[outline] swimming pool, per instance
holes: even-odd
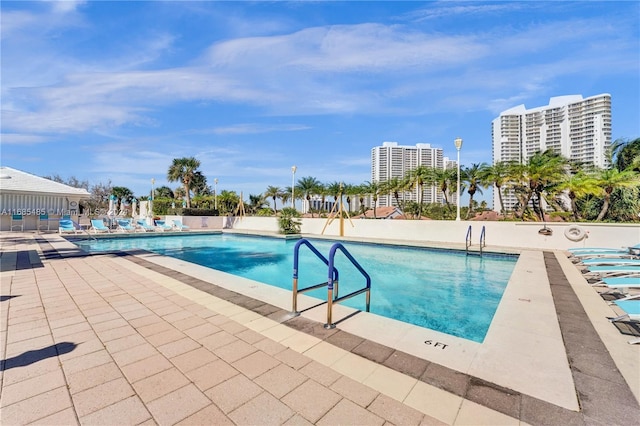
[[[503,255],[466,256],[465,252],[350,242],[342,242],[346,248],[368,272],[372,279],[371,306],[372,313],[435,330],[482,343],[517,260],[517,256]],[[292,289],[293,249],[297,240],[252,236],[219,234],[215,235],[198,235],[122,238],[74,241],[83,250],[91,252],[118,250],[144,249],[289,290]],[[303,246],[300,251],[298,274],[300,288],[327,281],[327,266]],[[344,295],[363,287],[366,282],[344,255],[337,254],[336,266],[340,273],[340,294]],[[326,257],[334,241],[310,239],[311,243]],[[364,294],[344,301],[344,305],[364,310]],[[326,300],[326,288],[305,294]]]

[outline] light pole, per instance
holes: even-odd
[[[296,209],[295,208],[295,174],[297,170],[297,168],[294,164],[291,169],[292,173],[292,184],[291,188],[292,192],[292,208]]]
[[[454,142],[457,152],[457,202],[456,221],[461,221],[460,214],[460,152],[463,142],[462,138],[457,137]]]
[[[152,219],[153,217],[153,207],[154,193],[154,189],[155,179],[153,178],[151,178],[151,191],[150,202],[149,213],[151,217]]]
[[[215,209],[217,212],[218,207],[217,202],[217,190],[218,178],[215,178],[214,181],[214,199]]]

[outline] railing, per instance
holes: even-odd
[[[89,238],[97,242],[97,240],[95,236],[91,235],[89,231],[81,226],[80,223],[75,221],[71,219],[68,219],[73,223],[74,227],[82,233],[82,232],[86,233]]]
[[[327,299],[327,323],[323,326],[328,329],[335,328],[335,325],[332,321],[332,311],[333,303],[337,303],[363,293],[366,292],[366,311],[370,312],[370,299],[371,279],[369,275],[341,243],[335,243],[330,249],[328,266],[329,270],[327,292],[328,290]],[[358,270],[362,274],[366,281],[366,285],[364,288],[360,289],[341,297],[336,297],[335,300],[333,294],[334,282],[331,271],[335,270],[334,263],[335,255],[337,250],[340,250]]]
[[[300,247],[303,245],[307,246],[314,254],[328,266],[330,271],[333,271],[332,280],[335,281],[337,289],[339,275],[337,269],[331,265],[329,266],[329,262],[307,239],[301,239],[296,242],[294,249],[293,284],[292,290],[293,294],[292,313],[295,317],[299,315],[297,308],[297,301],[298,293],[302,293],[326,286],[329,283],[324,282],[301,289],[298,288],[298,275],[299,253]]]
[[[467,255],[472,254],[476,254],[470,252],[469,248],[471,247],[472,243],[472,227],[473,226],[469,225],[465,239],[465,245],[466,245],[465,249]],[[483,224],[480,235],[479,248],[479,254],[481,257],[483,253],[483,249],[486,245],[486,228]]]

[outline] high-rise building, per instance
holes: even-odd
[[[534,154],[539,151],[552,150],[574,162],[594,165],[605,168],[608,164],[606,153],[611,143],[611,95],[601,94],[584,99],[581,95],[552,97],[548,105],[527,110],[523,104],[504,111],[492,122],[493,164],[502,161],[513,161],[524,164]],[[517,201],[514,195],[507,192],[503,195],[504,209],[512,210]],[[493,207],[496,212],[500,210],[497,192],[494,187]]]
[[[409,172],[419,166],[424,166],[442,169],[450,163],[449,159],[443,156],[443,150],[439,148],[433,148],[430,144],[420,143],[413,146],[402,146],[395,142],[383,142],[382,146],[372,148],[371,155],[371,182],[383,182],[395,178],[405,179]],[[422,201],[426,203],[442,202],[444,198],[436,185],[424,186]],[[392,194],[383,194],[378,197],[378,206],[382,207],[393,206],[397,204]],[[405,201],[418,201],[418,189],[414,187],[403,195]]]

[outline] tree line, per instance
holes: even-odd
[[[492,165],[481,163],[460,167],[461,192],[466,192],[469,197],[468,206],[460,206],[465,219],[471,219],[478,210],[486,210],[486,202],[477,203],[475,196],[492,187],[499,197],[497,209],[506,220],[545,220],[545,213],[576,221],[589,220],[623,222],[640,220],[640,138],[633,140],[616,140],[608,151],[608,167],[601,169],[592,165],[575,163],[550,150],[535,153],[525,162],[498,162]],[[369,181],[359,184],[352,184],[336,181],[324,183],[311,176],[300,178],[293,189],[289,187],[268,186],[262,194],[250,194],[246,202],[234,191],[222,190],[216,195],[200,168],[201,162],[193,157],[175,158],[167,170],[167,181],[181,183],[175,190],[163,185],[154,189],[154,214],[177,213],[181,207],[212,210],[221,215],[238,213],[241,206],[246,214],[268,216],[279,215],[278,206],[283,207],[290,203],[292,195],[298,200],[306,200],[310,215],[326,216],[341,194],[345,197],[348,211],[353,212],[352,205],[357,205],[357,214],[366,212],[365,201],[369,200],[375,219],[379,197],[389,195],[397,207],[409,218],[454,219],[455,208],[452,198],[457,188],[457,170],[419,166],[409,171],[404,178],[393,178],[386,181]],[[66,182],[57,175],[48,179],[87,189],[93,195],[85,206],[95,209],[107,203],[110,194],[129,204],[135,196],[127,187],[99,184],[89,188],[88,182],[71,178]],[[424,189],[433,187],[441,193],[442,203],[423,203]],[[511,194],[517,201],[513,207],[507,210],[504,200],[505,194]],[[417,192],[417,200],[411,200],[410,192]],[[312,209],[312,199],[317,201]]]

